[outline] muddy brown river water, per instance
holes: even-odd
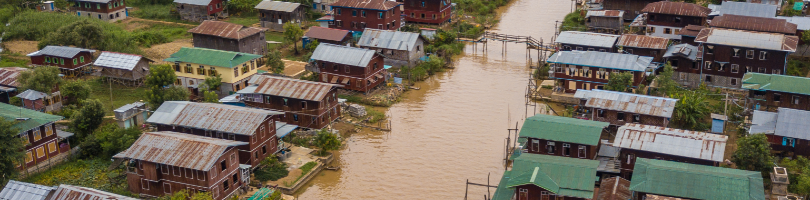
[[[463,199],[465,192],[465,180],[480,183],[487,183],[487,174],[491,173],[491,184],[496,185],[503,172],[504,139],[508,132],[510,117],[512,127],[519,121],[525,118],[524,95],[530,70],[527,65],[525,44],[507,43],[507,55],[501,55],[501,42],[491,42],[487,52],[474,51],[472,45],[467,45],[464,55],[457,62],[455,68],[434,76],[416,85],[421,90],[411,90],[404,95],[402,101],[387,109],[392,125],[392,132],[377,132],[371,131],[355,133],[348,137],[344,148],[337,153],[333,164],[342,167],[339,171],[323,171],[297,194],[299,199]],[[526,35],[550,41],[554,33],[554,23],[571,11],[571,0],[516,0],[501,10],[501,21],[492,31],[505,34]],[[471,186],[469,192],[470,199],[482,199],[487,193],[487,188]]]

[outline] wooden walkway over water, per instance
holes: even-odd
[[[496,41],[514,43],[519,43],[527,45],[527,49],[531,49],[543,51],[555,51],[555,47],[548,45],[544,45],[542,38],[538,39],[534,38],[531,36],[522,36],[518,35],[504,34],[487,31],[479,37],[474,39],[461,37],[456,40],[461,41],[476,43],[482,43],[486,46],[489,40]]]

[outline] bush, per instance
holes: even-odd
[[[311,171],[317,164],[316,162],[312,161],[311,161],[298,168],[302,170],[302,175],[304,175]]]
[[[386,118],[385,114],[384,113],[373,109],[367,108],[366,111],[368,116],[372,117],[371,118],[369,121],[369,123],[376,123]]]
[[[149,19],[165,21],[179,22],[183,22],[177,12],[173,10],[174,6],[170,4],[160,4],[152,5],[146,4],[148,5],[144,5],[138,6],[138,10],[132,12],[132,16],[144,19]]]
[[[270,156],[261,162],[263,166],[262,168],[255,171],[255,176],[259,181],[264,182],[269,180],[271,181],[275,181],[282,178],[286,177],[289,173],[287,169],[287,165],[285,163],[281,162],[274,156]]]
[[[585,20],[583,16],[581,16],[579,10],[575,11],[577,12],[573,12],[566,15],[560,28],[561,31],[585,31],[587,30],[587,26],[585,24]]]
[[[160,32],[154,31],[138,31],[133,33],[132,37],[135,42],[142,46],[149,47],[151,47],[151,45],[167,43],[171,40],[164,34]]]
[[[133,196],[129,191],[125,180],[110,181],[110,178],[113,177],[125,179],[125,176],[120,176],[126,173],[121,170],[108,171],[107,169],[112,163],[109,158],[86,160],[73,160],[56,165],[50,169],[41,173],[35,174],[24,179],[21,181],[25,182],[49,186],[57,186],[61,184],[66,184],[92,188],[128,196]]]
[[[4,29],[6,34],[3,36],[3,40],[8,40],[17,39],[39,41],[45,40],[51,33],[55,32],[60,28],[74,23],[79,21],[86,20],[95,26],[99,26],[102,32],[100,42],[91,44],[98,47],[98,50],[120,52],[134,54],[141,54],[142,52],[133,39],[130,32],[115,24],[95,19],[89,19],[86,17],[79,17],[71,14],[67,14],[47,12],[38,12],[29,10],[17,14],[8,22],[12,24]]]

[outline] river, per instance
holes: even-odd
[[[473,45],[467,45],[465,53],[457,62],[454,69],[436,75],[415,85],[421,90],[412,90],[404,94],[402,101],[387,109],[387,115],[391,118],[392,132],[365,131],[348,136],[345,147],[337,153],[333,164],[342,167],[339,171],[323,171],[296,195],[300,199],[463,199],[465,190],[465,180],[480,183],[487,183],[487,174],[491,173],[490,183],[496,185],[503,172],[504,139],[510,126],[514,129],[515,122],[525,118],[524,95],[530,70],[527,65],[525,44],[507,43],[507,55],[501,53],[502,42],[490,42],[487,53],[473,50]],[[549,41],[554,33],[554,23],[571,11],[571,0],[516,0],[500,10],[500,23],[491,31],[507,34],[531,36]],[[487,188],[471,186],[469,194],[472,199],[480,199],[487,194]]]

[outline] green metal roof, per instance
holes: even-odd
[[[510,177],[506,184],[508,188],[513,188],[517,186],[532,184],[545,189],[558,195],[583,198],[593,198],[593,194],[596,180],[597,180],[596,171],[600,161],[565,157],[525,153],[515,159],[511,172]]]
[[[810,95],[810,87],[796,87],[799,86],[803,86],[810,85],[810,78],[782,75],[771,74],[751,73],[746,73],[744,76],[742,81],[744,90],[745,89],[762,90],[766,90],[800,94]]]
[[[210,66],[216,66],[228,68],[232,68],[248,61],[263,57],[259,55],[245,53],[201,48],[194,48],[182,47],[179,51],[173,54],[168,58],[163,61],[170,62],[185,62],[205,65]]]
[[[676,197],[695,199],[752,200],[758,200],[765,199],[764,190],[763,179],[760,172],[742,170],[709,166],[650,159],[638,158],[635,164],[633,175],[630,186],[630,190],[637,192],[641,192]]]
[[[608,126],[610,123],[570,118],[539,114],[534,116],[527,118],[522,127],[519,134],[520,137],[527,137],[543,139],[556,141],[590,145],[598,145],[601,133],[603,128]]]
[[[6,120],[16,121],[13,127],[18,129],[21,133],[28,130],[53,122],[63,119],[62,116],[53,115],[28,109],[15,106],[10,104],[0,103],[0,116]],[[25,120],[16,120],[19,118],[29,118]]]
[[[510,178],[511,171],[505,171],[499,183],[498,187],[495,192],[492,196],[491,200],[511,200],[514,195],[514,188],[511,188],[507,187],[507,183]]]

